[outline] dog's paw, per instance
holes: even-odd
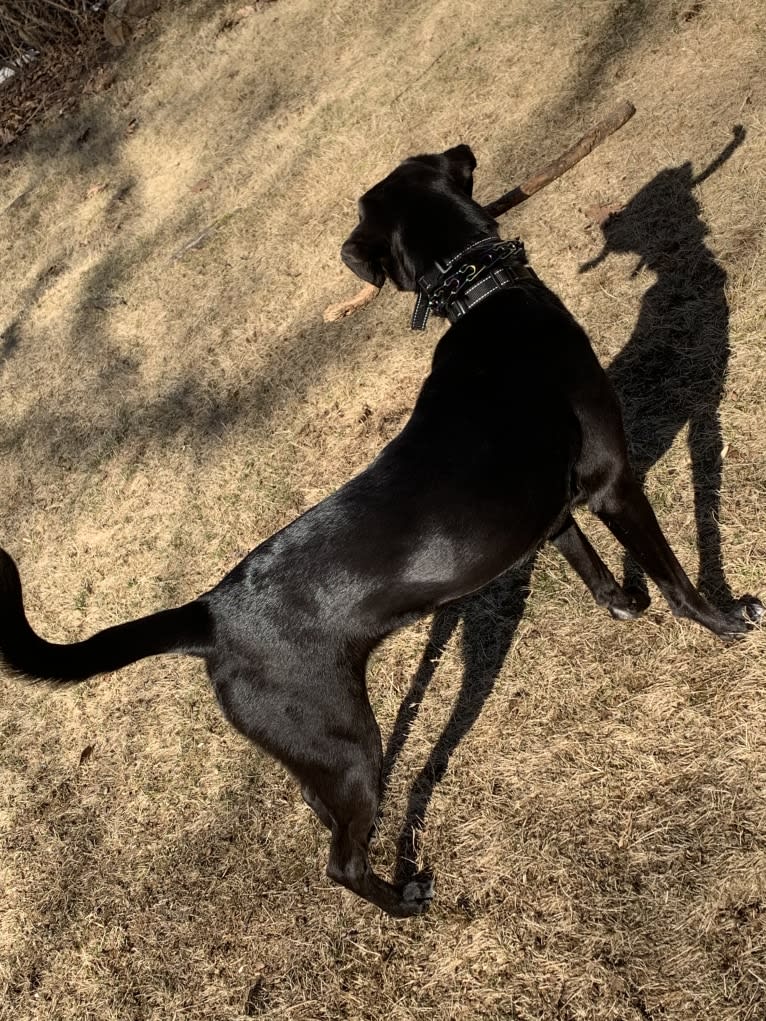
[[[650,596],[642,590],[637,588],[627,588],[621,592],[619,596],[609,604],[608,611],[613,618],[619,620],[632,620],[641,616],[650,604]]]
[[[760,600],[752,595],[744,595],[735,601],[730,610],[725,616],[725,625],[717,632],[722,639],[735,639],[743,637],[751,631],[753,627],[763,622],[766,611]]]
[[[745,595],[736,600],[731,612],[731,616],[740,619],[748,631],[753,626],[763,622],[764,614],[766,611],[763,604],[757,597],[750,595]]]
[[[762,623],[766,609],[763,604],[758,598],[751,595],[746,595],[737,600],[736,604],[743,616],[753,625]]]
[[[406,906],[408,914],[415,915],[424,913],[430,905],[434,895],[434,881],[431,875],[409,881],[402,889],[402,903]]]

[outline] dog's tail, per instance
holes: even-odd
[[[81,681],[98,674],[116,670],[143,658],[164,653],[177,653],[203,657],[213,650],[213,628],[209,610],[203,602],[195,601],[174,609],[166,610],[98,632],[88,639],[70,644],[56,644],[45,641],[35,633],[28,621],[24,610],[21,583],[17,567],[10,555],[0,548],[0,660],[15,671],[36,679],[66,682]]]

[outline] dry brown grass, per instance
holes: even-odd
[[[337,259],[360,193],[405,154],[470,141],[478,156],[477,197],[488,201],[553,156],[623,95],[636,102],[638,116],[601,150],[506,220],[506,234],[524,236],[533,264],[588,327],[604,363],[614,360],[629,404],[632,438],[665,529],[693,575],[698,561],[690,449],[704,469],[700,492],[708,512],[715,510],[716,454],[711,420],[689,446],[684,414],[714,409],[728,313],[730,356],[720,406],[725,452],[719,510],[725,580],[715,554],[715,529],[708,528],[702,568],[710,587],[763,591],[766,577],[764,312],[766,296],[763,4],[649,0],[479,4],[278,0],[224,32],[219,27],[239,4],[169,4],[119,66],[112,87],[86,96],[76,116],[45,121],[1,161],[2,271],[0,275],[0,540],[20,561],[31,619],[47,637],[64,640],[198,594],[251,547],[362,467],[408,415],[439,331],[408,332],[409,302],[390,291],[356,319],[328,327],[320,310],[355,287]],[[282,770],[225,726],[195,662],[158,659],[58,695],[3,679],[0,707],[0,1016],[18,1021],[159,1019],[560,1019],[564,1021],[762,1021],[766,1014],[766,679],[763,633],[731,648],[670,615],[659,599],[643,622],[618,626],[596,609],[555,552],[543,551],[529,580],[508,578],[434,622],[439,658],[425,621],[387,640],[371,664],[370,693],[386,737],[403,705],[413,724],[394,769],[374,861],[392,871],[408,800],[431,797],[416,850],[435,870],[438,898],[424,919],[397,924],[323,878],[327,841]],[[609,257],[585,275],[578,268],[600,252],[603,234],[582,211],[589,205],[625,202],[637,196]],[[640,339],[648,319],[680,356],[659,369]],[[742,144],[697,188],[689,183],[724,149],[737,122],[748,132]],[[588,518],[584,525],[616,570],[622,562],[612,540]],[[201,248],[170,256],[214,222],[218,226]],[[667,413],[640,403],[660,386]],[[660,458],[656,434],[677,438]]]

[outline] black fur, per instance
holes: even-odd
[[[367,846],[378,808],[382,756],[379,730],[366,693],[365,668],[371,649],[391,630],[489,582],[548,540],[554,542],[600,603],[618,618],[638,616],[649,600],[621,589],[570,516],[572,505],[585,500],[652,577],[677,615],[690,617],[721,636],[743,634],[764,609],[749,596],[726,613],[714,608],[693,588],[664,538],[652,510],[629,469],[618,402],[585,334],[550,290],[535,283],[491,296],[443,335],[409,423],[365,471],[249,554],[218,586],[188,605],[107,630],[73,646],[50,645],[35,635],[25,618],[16,566],[6,553],[0,560],[0,650],[8,665],[31,677],[78,680],[166,651],[203,657],[222,710],[233,725],[285,764],[302,786],[305,799],[332,832],[328,875],[394,916],[420,913],[430,901],[431,885],[418,881],[399,887],[383,881],[369,867]],[[471,198],[474,156],[466,145],[442,153],[409,158],[360,200],[360,222],[342,248],[343,259],[362,279],[410,290],[437,258],[448,258],[478,236],[496,236],[496,225]]]

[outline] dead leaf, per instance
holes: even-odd
[[[585,207],[584,212],[591,222],[600,226],[604,226],[609,219],[614,215],[620,212],[624,208],[624,204],[615,202],[613,203],[595,204]]]
[[[237,9],[232,15],[224,19],[219,28],[219,33],[228,31],[255,13],[255,7],[252,5],[247,5]]]
[[[104,21],[103,29],[106,39],[114,46],[122,46],[135,34],[137,25],[140,20],[153,12],[159,4],[159,0],[114,0],[107,10]]]
[[[112,69],[108,70],[103,66],[98,68],[85,85],[83,92],[87,94],[96,94],[108,90],[114,83],[116,78],[116,74]]]

